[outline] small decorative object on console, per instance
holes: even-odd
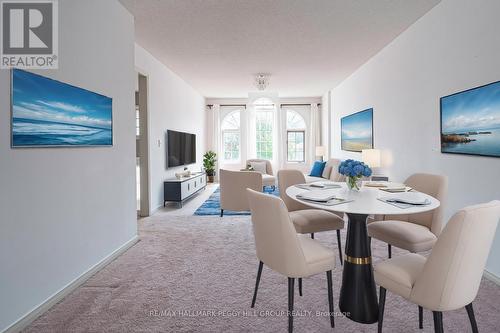
[[[346,182],[347,186],[350,190],[354,189],[359,190],[361,183],[361,179],[364,175],[364,177],[371,177],[372,171],[369,166],[362,162],[349,159],[342,162],[339,166],[339,173],[343,175],[347,176]]]

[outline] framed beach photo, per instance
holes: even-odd
[[[341,149],[347,151],[360,152],[364,149],[373,149],[373,107],[341,118]]]
[[[19,69],[13,69],[11,81],[11,147],[15,148],[32,147],[49,147],[112,146],[113,142],[112,123],[112,99],[96,93]]]
[[[448,153],[500,157],[500,81],[492,83],[440,98],[441,133],[441,153]]]

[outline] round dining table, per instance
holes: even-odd
[[[311,208],[346,214],[348,223],[342,281],[339,300],[340,311],[351,320],[361,323],[370,324],[378,321],[378,306],[376,288],[373,273],[371,251],[367,231],[367,218],[371,215],[404,215],[421,213],[436,209],[440,204],[439,200],[423,193],[417,194],[420,198],[429,200],[429,204],[423,205],[416,205],[406,208],[401,208],[381,200],[388,197],[397,197],[398,193],[389,193],[377,188],[363,186],[359,190],[349,190],[345,183],[335,183],[341,187],[324,189],[320,191],[326,191],[337,198],[343,199],[340,204],[329,205],[298,199],[297,195],[311,190],[294,186],[288,187],[285,192],[289,197]]]

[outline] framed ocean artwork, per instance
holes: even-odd
[[[448,153],[500,157],[500,81],[485,85],[440,98],[441,131],[441,153]]]
[[[364,149],[373,149],[373,107],[341,118],[341,146],[342,150],[356,152],[360,152]]]
[[[112,121],[112,99],[102,95],[29,72],[13,68],[11,82],[11,144],[12,148],[33,147],[47,147],[112,146],[113,142]]]

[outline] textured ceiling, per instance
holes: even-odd
[[[206,97],[246,97],[249,91],[256,91],[252,75],[261,72],[272,74],[268,90],[278,92],[281,97],[297,97],[318,96],[337,85],[439,2],[439,0],[313,0],[139,0],[120,0],[135,18],[136,42],[148,51]]]

